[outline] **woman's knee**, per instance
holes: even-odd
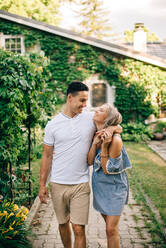
[[[118,227],[114,227],[108,226],[106,228],[106,234],[108,238],[110,238],[114,236],[118,235]]]
[[[84,225],[72,224],[72,226],[75,236],[81,236],[85,235],[85,226]]]

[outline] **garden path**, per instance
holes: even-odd
[[[159,141],[153,140],[149,142],[148,146],[154,151],[161,157],[166,161],[166,139]]]
[[[132,192],[130,192],[129,201],[129,205],[126,205],[120,220],[119,228],[121,248],[141,248],[146,247],[150,248],[154,247],[152,243],[151,237],[145,225],[144,219],[147,221],[147,216],[144,215],[141,210],[141,205],[136,204],[135,200],[133,199]],[[53,209],[51,200],[50,199],[47,205],[41,204],[35,217],[32,223],[33,231],[37,236],[33,241],[33,248],[63,248],[58,229],[58,224]],[[86,229],[87,237],[87,248],[106,248],[106,244],[105,225],[103,220],[98,212],[93,209],[92,204],[92,193],[91,196],[91,201],[90,208],[89,223]]]

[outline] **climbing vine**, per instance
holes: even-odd
[[[0,25],[0,32],[7,34],[20,34],[24,35],[24,40],[26,48],[32,47],[36,44],[39,44],[46,57],[48,57],[50,61],[48,68],[50,72],[49,89],[52,89],[52,93],[55,97],[58,104],[63,103],[65,98],[64,95],[67,85],[74,80],[78,80],[82,81],[86,79],[91,75],[97,73],[111,85],[116,86],[116,94],[115,105],[117,106],[123,117],[123,122],[126,123],[132,120],[137,121],[143,121],[152,113],[159,116],[161,110],[166,104],[166,72],[158,67],[154,66],[138,61],[120,56],[118,57],[104,50],[97,48],[61,37],[31,28],[26,28],[25,26],[1,20]]]
[[[11,168],[15,168],[25,164],[28,159],[30,144],[30,132],[38,123],[42,124],[44,115],[48,114],[50,108],[48,104],[53,105],[51,96],[47,90],[49,81],[50,73],[47,69],[47,59],[34,54],[29,57],[25,57],[8,51],[0,50],[0,83],[1,81],[0,90],[0,134],[1,138],[0,143],[0,195],[7,197],[10,195],[11,191],[9,190],[10,180],[12,183],[13,177],[9,178],[9,169],[12,176],[13,172]],[[46,99],[50,101],[46,105]],[[16,181],[18,182],[19,178]]]

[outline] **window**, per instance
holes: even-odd
[[[97,107],[107,102],[107,94],[106,96],[107,92],[106,85],[103,83],[99,83],[95,84],[95,82],[92,86],[92,107]]]
[[[23,41],[23,37],[21,36],[4,35],[3,35],[3,33],[0,37],[2,47],[3,47],[7,50],[18,53],[23,54],[25,53],[25,50]]]
[[[106,80],[103,80],[99,78],[99,74],[95,74],[93,75],[92,75],[87,79],[83,82],[89,87],[89,97],[87,103],[87,109],[91,110],[95,110],[95,108],[105,103],[109,103],[113,105],[114,105],[115,95],[115,86],[110,86],[107,82]]]

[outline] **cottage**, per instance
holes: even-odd
[[[13,14],[0,10],[0,46],[11,51],[23,54],[33,52],[41,53],[42,50],[45,56],[51,57],[53,78],[52,79],[59,83],[57,85],[62,88],[63,83],[69,82],[72,80],[80,80],[86,83],[90,89],[90,95],[88,105],[89,108],[93,108],[105,102],[109,102],[116,105],[124,116],[128,112],[130,112],[130,120],[134,116],[138,118],[143,114],[145,120],[151,112],[144,114],[144,109],[138,110],[135,104],[137,99],[134,99],[124,107],[126,99],[130,97],[133,98],[129,90],[127,98],[123,95],[123,99],[118,101],[120,94],[131,85],[131,79],[136,82],[140,79],[141,75],[136,71],[131,73],[127,67],[126,61],[140,62],[148,68],[153,68],[154,75],[156,75],[155,70],[160,71],[165,75],[166,67],[166,60],[148,53],[139,51],[127,46],[115,44],[89,37],[86,37],[71,31]],[[162,94],[159,89],[155,88],[154,93],[150,100],[149,96],[145,96],[142,100],[142,104],[151,101],[152,105],[158,104],[162,108],[161,111],[165,111],[160,100]],[[116,82],[117,78],[117,72],[121,77],[118,82],[125,80],[125,86],[124,88]],[[122,62],[120,66],[124,68],[121,72],[117,64],[115,68],[115,65],[118,60]],[[65,72],[63,71],[62,62],[65,68]],[[128,77],[130,77],[129,84],[127,82]],[[101,64],[99,67],[98,65],[99,60]],[[145,88],[151,87],[148,84]]]

